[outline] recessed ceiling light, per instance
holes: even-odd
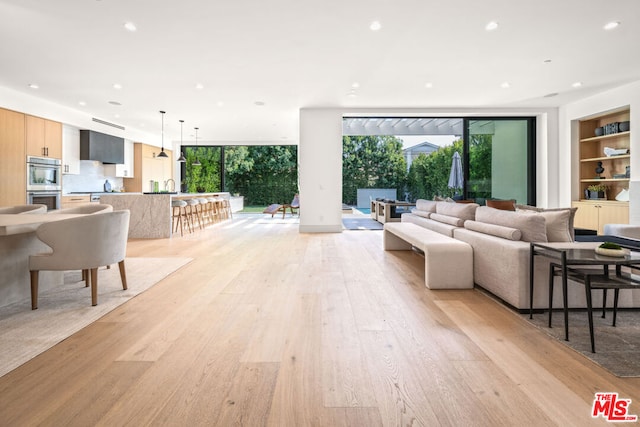
[[[32,83],[28,85],[31,89],[39,89],[39,85],[35,83]]]
[[[577,88],[582,86],[582,82],[574,82],[572,85],[572,87]]]
[[[117,106],[121,106],[122,104],[120,102],[116,101],[108,101],[109,104]]]
[[[204,88],[203,84],[199,83],[197,84],[196,84],[195,88],[199,90],[202,90]]]
[[[122,89],[122,85],[117,83],[115,83],[114,85],[113,83],[113,88],[117,90],[118,90]]]
[[[129,31],[131,32],[135,32],[137,29],[136,25],[134,23],[130,22],[126,22],[124,25],[124,28]]]
[[[355,91],[353,90],[348,93],[347,92],[347,96],[352,98],[357,97],[357,95]]]
[[[604,25],[603,29],[606,30],[612,30],[616,28],[620,25],[620,22],[614,21],[613,21]]]
[[[381,23],[378,21],[374,21],[372,22],[371,23],[369,27],[371,31],[377,31],[381,29]]]
[[[264,106],[265,104],[265,102],[261,101],[256,101],[253,103],[257,106]]]
[[[359,88],[360,86],[358,82],[355,82],[351,84],[352,88]]]
[[[77,103],[81,106],[86,106],[86,102],[84,101],[80,101]]]
[[[426,84],[425,82],[425,88],[429,89],[433,87],[433,84],[431,82],[427,82]]]
[[[546,63],[550,63],[553,61],[550,59],[546,59],[542,62]]]
[[[504,82],[500,85],[502,89],[503,88],[506,89],[510,87],[510,83],[508,82]]]
[[[488,31],[492,31],[497,29],[499,25],[498,22],[494,21],[490,21],[485,27],[486,30]]]

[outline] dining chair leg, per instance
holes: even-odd
[[[91,292],[92,306],[96,306],[97,304],[97,283],[98,269],[96,268],[92,268],[91,270],[90,268],[91,282]]]
[[[82,279],[83,279],[85,283],[85,287],[89,287],[90,285],[90,279],[89,270],[84,269],[83,271],[82,269]]]
[[[34,310],[38,308],[38,287],[39,275],[39,271],[30,271],[31,289],[31,302],[32,310]]]
[[[126,277],[125,266],[125,261],[123,260],[118,263],[123,290],[127,290],[128,289]]]

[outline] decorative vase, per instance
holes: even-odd
[[[595,136],[602,136],[604,133],[604,128],[602,127],[596,127],[594,131]]]

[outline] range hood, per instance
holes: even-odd
[[[80,130],[80,160],[93,160],[108,164],[124,164],[124,138],[117,137],[90,130]]]

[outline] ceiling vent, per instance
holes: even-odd
[[[100,119],[94,118],[92,118],[92,121],[98,123],[116,128],[121,130],[125,130],[125,127],[120,125],[114,124]]]

